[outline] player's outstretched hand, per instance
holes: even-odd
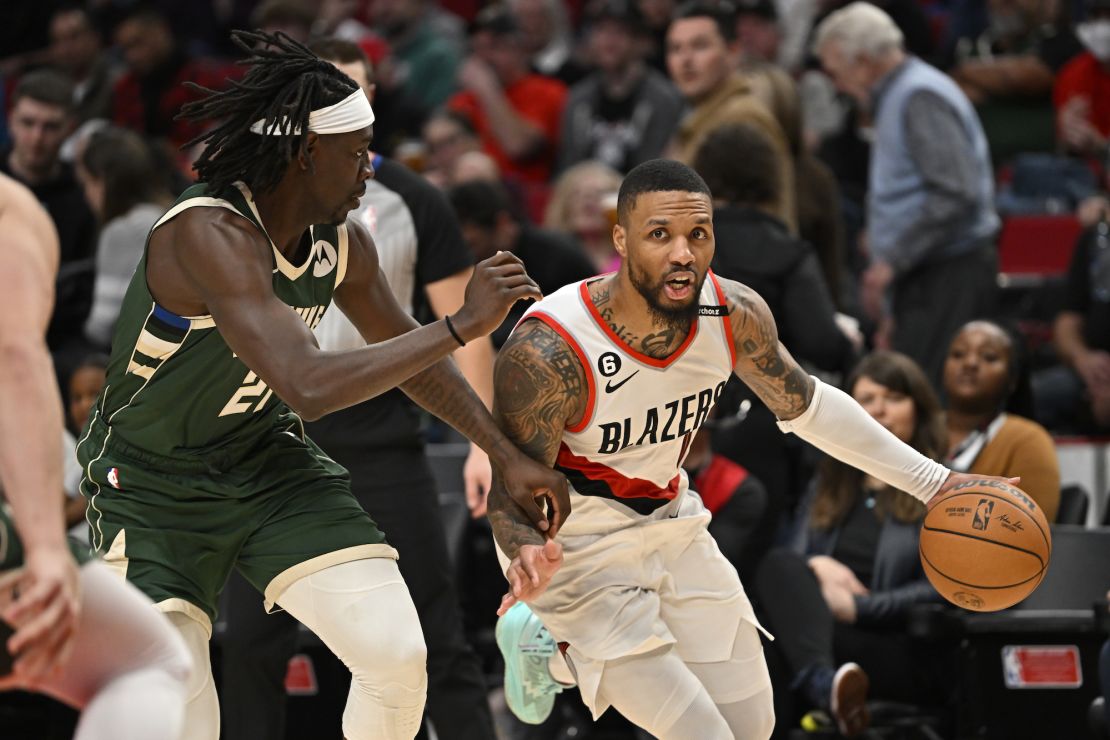
[[[478,337],[487,335],[499,327],[514,304],[521,299],[539,299],[543,296],[536,283],[527,275],[523,262],[511,252],[502,251],[477,264],[471,278],[466,287],[464,305],[451,318],[452,324],[463,340],[468,342]]]
[[[943,495],[962,483],[974,482],[988,480],[994,480],[1014,486],[1019,486],[1021,479],[1020,477],[1006,477],[990,476],[967,473],[963,473],[952,471],[933,497],[927,502],[927,509],[931,510],[943,496]]]
[[[525,512],[532,524],[549,539],[554,538],[571,511],[568,483],[562,474],[520,453],[501,472],[505,487],[512,500]],[[548,512],[544,512],[544,501],[548,504]]]
[[[8,650],[16,658],[13,669],[17,679],[29,685],[64,663],[71,651],[80,611],[79,577],[77,564],[64,544],[59,547],[42,548],[27,553],[25,566],[0,578],[0,617],[16,629],[7,644]]]
[[[553,540],[549,540],[543,545],[521,545],[518,556],[512,560],[506,574],[510,586],[509,590],[503,597],[497,612],[500,617],[517,601],[529,602],[540,596],[546,589],[552,577],[561,565],[563,560],[562,545]]]

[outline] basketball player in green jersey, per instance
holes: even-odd
[[[235,41],[251,54],[243,81],[184,109],[185,116],[221,122],[199,140],[207,146],[195,164],[201,184],[189,189],[154,227],[123,304],[104,390],[78,445],[94,548],[171,617],[202,669],[189,689],[185,738],[215,740],[219,735],[217,699],[208,663],[208,643],[219,591],[234,566],[264,595],[266,609],[281,607],[315,632],[352,671],[353,677],[342,726],[348,740],[411,738],[417,733],[426,694],[425,648],[415,608],[395,564],[396,553],[350,494],[348,473],[305,437],[301,423],[397,387],[486,450],[506,488],[536,526],[554,533],[570,509],[565,480],[509,443],[448,357],[453,349],[496,328],[516,300],[540,295],[517,258],[505,252],[477,265],[461,309],[445,320],[421,328],[398,306],[380,272],[371,238],[360,226],[346,220],[373,173],[368,155],[374,117],[366,97],[351,79],[284,35],[235,32]],[[371,346],[349,351],[323,352],[310,331],[334,299]],[[543,499],[551,503],[551,521],[543,513]]]
[[[26,187],[0,174],[0,270],[13,281],[0,295],[0,485],[8,503],[0,507],[0,690],[15,688],[46,693],[83,711],[75,736],[77,740],[159,740],[178,737],[183,722],[185,689],[190,663],[185,646],[168,622],[150,608],[151,603],[100,563],[89,561],[87,549],[67,543],[63,519],[61,402],[44,336],[50,316],[58,257],[58,238],[48,215]]]

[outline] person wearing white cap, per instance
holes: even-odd
[[[353,672],[341,729],[348,740],[409,739],[418,732],[426,693],[426,650],[415,608],[395,563],[397,553],[351,495],[349,475],[305,435],[302,419],[311,420],[397,387],[481,446],[517,502],[539,528],[555,532],[570,509],[564,478],[533,462],[507,440],[447,355],[497,327],[516,300],[541,295],[517,258],[503,252],[476,266],[460,310],[422,328],[398,306],[380,269],[372,239],[359,223],[346,220],[374,173],[369,152],[374,115],[366,96],[351,79],[283,34],[235,32],[232,39],[251,54],[244,79],[183,109],[185,117],[221,121],[195,142],[207,145],[195,164],[199,179],[155,225],[120,312],[105,386],[78,447],[94,548],[174,622],[200,669],[187,691],[186,740],[217,740],[220,723],[207,646],[220,592],[233,566],[264,595],[265,609],[283,608],[314,632]],[[342,351],[321,351],[311,332],[334,300],[370,345]],[[545,496],[551,502],[550,519],[541,508]]]

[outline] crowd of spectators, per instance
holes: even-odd
[[[734,0],[217,0],[199,1],[48,0],[7,10],[0,26],[0,170],[29,186],[53,218],[62,243],[56,307],[47,338],[76,436],[100,387],[119,309],[151,227],[195,176],[192,166],[205,125],[177,117],[182,105],[241,77],[227,31],[247,27],[283,32],[343,69],[366,91],[376,111],[374,149],[382,179],[353,214],[374,236],[397,298],[419,319],[444,315],[458,301],[470,264],[502,249],[517,253],[546,295],[568,283],[621,267],[610,240],[622,174],[652,157],[673,157],[694,166],[715,193],[716,272],[754,287],[773,309],[783,341],[808,370],[841,385],[897,436],[955,469],[1018,477],[1052,520],[1059,506],[1061,477],[1051,434],[1107,435],[1110,423],[1110,0]],[[912,686],[896,680],[918,656],[897,631],[909,605],[934,598],[916,559],[920,506],[776,431],[774,417],[752,392],[734,381],[691,451],[686,467],[718,518],[712,529],[778,635],[777,688],[804,709],[827,708],[831,676],[845,660],[861,663],[895,699],[938,689],[931,673]],[[323,447],[353,468],[356,494],[392,522],[434,513],[435,491],[422,454],[425,434],[412,404],[396,396],[347,411],[313,429]],[[475,674],[474,655],[450,650],[462,627],[454,608],[427,597],[435,667],[428,711],[434,723],[471,727],[466,737],[493,737],[488,716],[451,709],[450,671]],[[1015,285],[999,279],[1007,261],[1001,234],[1031,218],[1069,223],[1079,239],[1047,238],[1035,246],[1068,270]],[[491,360],[526,307],[521,304],[478,355],[459,361],[487,402]],[[397,480],[425,493],[390,509],[382,477],[366,459],[406,468]],[[450,592],[451,574],[434,567],[404,573],[412,588]],[[474,459],[468,459],[468,503],[476,516],[484,510]],[[80,530],[83,501],[70,489],[67,518]],[[324,326],[328,347],[359,340]],[[249,682],[250,663],[240,656],[227,671]],[[1038,300],[1016,300],[1002,290],[1033,292]],[[443,538],[435,526],[412,537]]]

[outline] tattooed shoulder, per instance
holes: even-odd
[[[808,407],[813,391],[813,381],[780,342],[774,318],[766,302],[752,289],[736,281],[720,280],[722,289],[726,297],[737,358],[735,370],[737,375],[755,392],[780,419],[795,418]]]
[[[494,378],[494,415],[502,429],[526,454],[542,462],[552,464],[565,425],[578,419],[583,412],[587,394],[585,371],[574,352],[563,338],[549,326],[538,320],[528,320],[518,327],[498,355]]]
[[[718,278],[722,291],[725,296],[732,331],[738,355],[751,354],[759,350],[762,343],[769,341],[777,342],[777,331],[771,311],[762,297],[753,289],[737,281]]]

